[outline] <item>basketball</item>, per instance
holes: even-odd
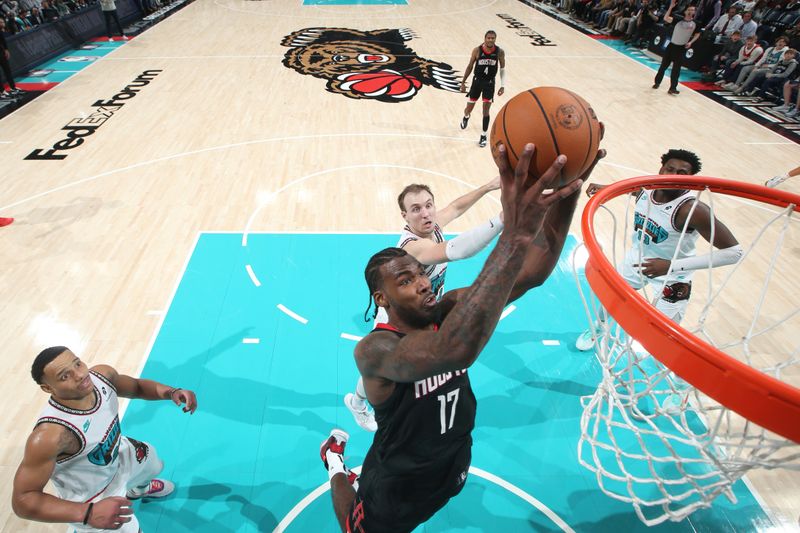
[[[499,143],[503,143],[506,147],[509,161],[512,167],[516,165],[525,145],[531,142],[537,147],[528,173],[539,178],[561,153],[567,157],[560,180],[555,186],[560,187],[580,177],[593,162],[596,156],[601,138],[601,127],[594,110],[584,99],[573,92],[559,87],[538,87],[523,92],[510,99],[500,110],[491,129],[490,138],[492,153],[496,156]]]

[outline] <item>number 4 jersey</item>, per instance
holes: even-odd
[[[370,525],[377,531],[410,531],[429,518],[462,489],[466,479],[471,457],[472,432],[476,413],[476,402],[466,369],[433,376],[411,383],[396,383],[393,393],[383,404],[374,406],[378,429],[365,459],[359,483],[358,495],[364,503],[364,511]],[[401,337],[405,335],[386,324],[380,324],[372,331],[389,331]]]

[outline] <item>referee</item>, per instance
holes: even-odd
[[[670,41],[665,50],[660,67],[654,81],[653,89],[658,89],[670,62],[672,66],[670,87],[668,93],[672,95],[679,95],[678,86],[679,78],[683,60],[686,52],[700,36],[700,32],[696,31],[697,25],[694,20],[695,6],[688,6],[685,11],[683,20],[674,25]],[[670,25],[673,21],[672,12],[678,0],[672,0],[669,7],[663,18],[665,23]]]

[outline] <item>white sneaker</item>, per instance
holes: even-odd
[[[765,182],[765,186],[773,188],[780,184],[788,179],[788,175],[780,175],[772,177]]]
[[[790,112],[785,113],[785,116],[789,118],[793,118],[798,115],[798,107],[797,109],[796,107],[789,111]]]
[[[792,106],[788,105],[782,105],[775,108],[775,111],[783,113],[790,110]]]
[[[171,481],[154,478],[150,482],[146,487],[138,487],[128,490],[125,497],[130,500],[135,500],[143,498],[162,498],[167,496],[174,491],[174,485]]]
[[[374,414],[365,403],[363,408],[359,409],[354,406],[355,395],[352,393],[347,393],[344,398],[344,403],[353,416],[357,424],[366,431],[372,432],[376,432],[378,428],[375,419]]]
[[[594,346],[595,342],[595,332],[594,328],[590,328],[585,331],[577,338],[576,343],[576,348],[580,351],[587,351],[591,350]]]

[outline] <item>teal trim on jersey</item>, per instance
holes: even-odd
[[[303,5],[407,5],[407,0],[304,0]]]
[[[249,246],[242,248],[240,234],[203,234],[199,238],[141,376],[196,391],[200,408],[190,417],[169,402],[131,402],[122,424],[123,434],[152,443],[166,464],[162,476],[176,482],[176,492],[164,500],[137,502],[134,509],[144,532],[270,532],[300,502],[329,479],[319,459],[319,445],[336,426],[351,433],[346,455],[350,467],[361,465],[373,436],[358,428],[342,402],[343,395],[353,390],[358,376],[352,354],[355,343],[341,334],[364,336],[372,327],[362,319],[369,298],[362,273],[371,253],[396,243],[397,235],[285,234],[249,235]],[[578,532],[747,531],[768,529],[772,523],[743,483],[733,485],[738,504],[719,497],[712,509],[699,511],[683,522],[647,528],[637,519],[631,506],[602,494],[593,475],[578,464],[577,456],[581,396],[593,394],[602,373],[594,356],[576,351],[573,341],[588,325],[567,257],[578,243],[571,236],[559,263],[545,284],[514,303],[517,309],[502,320],[482,355],[469,371],[478,406],[472,465],[526,491]],[[556,531],[560,529],[543,513],[510,491],[473,473],[462,492],[417,531],[433,532]],[[289,532],[339,532],[327,490],[308,503],[285,530]],[[472,282],[487,253],[449,266],[446,287],[452,289]],[[304,324],[277,308],[278,303],[308,321]],[[257,287],[245,270],[248,264],[261,285]],[[243,339],[259,339],[259,344],[244,344]],[[544,345],[543,340],[559,341],[559,345]]]

